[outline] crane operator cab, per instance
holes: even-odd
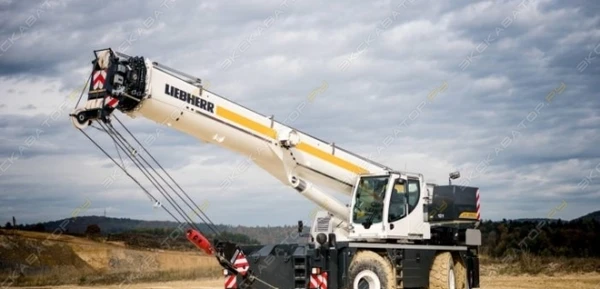
[[[351,207],[351,221],[349,237],[353,239],[380,239],[384,238],[395,239],[429,239],[429,224],[425,221],[423,208],[427,194],[422,192],[424,182],[422,175],[407,175],[396,173],[390,173],[383,175],[364,175],[358,178],[353,196]]]

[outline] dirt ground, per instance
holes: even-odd
[[[552,277],[531,276],[533,277],[523,276],[514,277],[510,276],[505,276],[483,277],[481,281],[481,288],[490,289],[600,289],[600,274],[585,274],[583,275],[568,275]]]
[[[600,289],[600,274],[587,274],[583,275],[568,275],[553,277],[541,277],[537,276],[533,277],[521,276],[517,277],[505,276],[482,277],[481,289],[580,289]],[[64,289],[219,289],[223,288],[223,279],[211,279],[202,281],[182,281],[158,283],[128,284],[105,286],[84,287],[74,286],[31,287],[19,287],[22,288],[34,288],[47,289],[51,288]]]

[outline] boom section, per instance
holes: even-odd
[[[85,127],[91,118],[106,118],[115,108],[132,117],[141,116],[193,136],[205,142],[215,144],[248,157],[259,166],[287,185],[291,184],[292,176],[310,183],[350,195],[359,176],[365,174],[376,174],[387,173],[391,169],[367,159],[277,121],[273,116],[266,116],[207,90],[202,87],[201,80],[141,57],[132,57],[106,49],[97,51],[88,98],[85,109],[79,112],[85,116],[77,117],[76,127]]]

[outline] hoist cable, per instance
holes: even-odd
[[[152,184],[167,200],[167,201],[182,218],[192,227],[197,230],[199,229],[187,218],[185,214],[181,208],[178,204],[173,202],[168,194],[156,180],[141,163],[137,158],[137,154],[134,154],[135,149],[129,146],[127,142],[122,140],[116,136],[116,132],[108,130],[106,126],[99,121],[99,124],[107,133],[115,143],[118,146],[126,153],[129,158],[136,166]]]
[[[145,168],[143,164],[138,160],[139,164],[138,168],[144,172],[147,177],[155,186],[173,207],[175,207],[182,217],[188,222],[190,226],[199,231],[199,229],[193,221],[184,211],[181,207],[167,191],[151,173]],[[135,156],[132,151],[133,157],[137,159],[138,157],[143,161],[156,173],[153,167],[146,161],[142,155],[138,153],[138,150],[131,145],[110,123],[105,124],[109,129],[111,134],[115,135],[118,141],[120,141],[123,146],[127,146],[129,150],[135,151]]]
[[[160,164],[146,149],[121,121],[114,115],[113,116],[117,121],[140,146],[150,157],[175,185],[187,198],[206,219],[206,221],[200,216],[198,214],[188,203],[188,205],[196,214],[199,218],[205,222],[206,226],[208,226],[217,236],[222,237],[222,235],[219,231],[217,227],[196,203],[189,196],[179,185],[171,176]],[[180,198],[187,204],[179,194],[173,189]]]
[[[194,210],[173,188],[154,168],[143,156],[142,154],[137,154],[144,163],[174,192],[178,195],[189,208],[193,211],[195,211]],[[126,141],[125,137],[110,123],[107,123],[107,126],[109,126],[116,136]],[[139,144],[142,149],[147,152],[150,157],[152,157],[152,155],[146,150],[142,144]],[[177,203],[178,202],[174,200],[174,198],[169,195],[169,196],[173,202]],[[206,223],[207,221],[200,217],[201,220]],[[161,187],[166,193],[166,188],[165,190],[161,185]],[[213,229],[210,226],[209,227],[209,229]],[[154,180],[158,183],[156,179]],[[187,217],[191,220],[191,218]],[[132,145],[129,146],[133,147]],[[180,210],[183,211],[183,209]]]
[[[109,122],[106,125],[115,136],[123,142],[127,144],[129,148],[136,151],[135,157],[139,157],[148,167],[172,189],[173,189],[165,180],[146,160],[142,154],[138,153],[138,150],[134,148],[120,132]],[[158,180],[152,176],[152,178],[164,193],[163,196],[171,201],[172,201],[171,205],[176,206],[179,210],[182,215],[190,224],[190,226],[199,231],[200,230],[189,216],[189,215],[185,213],[183,209],[177,202],[167,191],[162,185],[160,185]],[[148,175],[152,175],[143,165],[144,169],[148,174]]]
[[[165,197],[164,193],[158,189],[156,185],[146,173],[140,166],[140,164],[133,158],[131,156],[121,143],[117,142],[117,140],[111,135],[115,134],[107,131],[107,130],[102,123],[99,122],[100,125],[107,134],[112,138],[115,145],[125,152],[128,157],[132,162],[152,184],[155,188],[156,189]],[[177,211],[177,207],[175,205],[171,203],[173,207],[181,217],[181,212]],[[159,200],[157,203],[162,205]],[[188,223],[186,219],[186,223]]]
[[[183,192],[188,198],[196,207],[195,209],[170,185],[168,181],[163,178],[161,174],[154,169],[153,166],[146,162],[151,169],[158,175],[177,196],[187,205],[189,209],[193,211],[196,215],[216,236],[220,236],[220,233],[214,224],[210,219],[193,201],[183,190]],[[115,117],[121,125],[129,134],[140,146],[154,161],[162,170],[173,182],[177,187],[181,188],[177,182],[170,176],[152,155],[146,149],[138,140],[127,128],[119,119]],[[203,217],[198,214],[198,210],[199,212],[206,217]],[[115,129],[116,133],[119,134],[121,133]],[[108,124],[111,126],[113,124]]]
[[[81,129],[78,128],[79,132],[80,131],[99,149],[117,166],[139,186],[150,198],[153,202],[158,202],[158,200],[144,187],[123,167],[122,167],[115,161],[113,157],[112,157],[99,145],[86,133]],[[166,212],[174,218],[177,222],[181,224],[182,222],[169,211],[166,207],[162,207]]]
[[[84,92],[86,88],[89,84],[90,81],[92,77],[92,74],[90,74],[84,85],[84,86],[80,94],[80,96],[75,106],[75,108],[77,108],[83,96]]]
[[[117,146],[115,142],[114,146],[115,144],[115,148],[119,157],[119,161],[120,160],[122,165],[125,166],[123,160],[123,158],[121,156],[120,151]]]

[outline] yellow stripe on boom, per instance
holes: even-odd
[[[245,127],[272,138],[275,139],[278,133],[273,129],[269,127],[254,121],[239,114],[225,108],[218,106],[215,113],[219,116]]]
[[[331,154],[325,152],[317,148],[306,143],[301,142],[295,146],[300,150],[322,159],[345,169],[351,171],[355,173],[365,173],[368,171],[363,168],[353,164]]]
[[[277,139],[277,131],[269,127],[254,121],[237,113],[217,105],[216,114],[221,117],[238,124],[244,127],[269,137],[273,139]],[[301,142],[295,147],[298,149],[323,160],[355,173],[364,173],[368,172],[367,170],[326,152],[308,144]]]

